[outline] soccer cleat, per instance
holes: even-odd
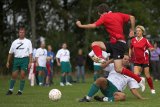
[[[153,89],[151,89],[151,94],[156,94],[155,90]]]
[[[13,93],[13,91],[9,90],[8,91],[6,94],[7,95],[12,95]]]
[[[78,101],[80,102],[89,102],[91,101],[87,99],[86,96],[84,97],[83,98]]]
[[[66,85],[71,86],[72,86],[72,84],[68,82],[66,82]]]
[[[16,95],[22,95],[22,92],[20,91],[18,91]]]
[[[144,92],[145,88],[145,78],[143,77],[141,77],[141,82],[140,80],[139,84],[141,88],[141,91]]]
[[[94,95],[94,99],[97,101],[103,102],[103,98],[105,97],[95,96]]]
[[[60,82],[60,86],[65,86],[64,83]]]

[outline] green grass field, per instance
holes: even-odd
[[[114,102],[110,103],[104,102],[97,102],[94,100],[91,101],[93,102],[85,103],[80,103],[77,101],[85,95],[86,95],[90,86],[92,82],[92,78],[88,78],[86,81],[86,83],[76,83],[71,86],[60,87],[58,82],[59,80],[58,78],[54,79],[55,84],[53,86],[49,87],[40,87],[38,86],[30,87],[28,80],[26,83],[24,92],[22,96],[17,96],[15,95],[18,89],[19,85],[19,81],[16,81],[16,85],[14,89],[14,94],[10,96],[6,96],[5,94],[8,89],[9,84],[9,77],[0,77],[0,107],[105,107],[103,106],[110,107],[160,107],[160,82],[154,82],[155,88],[157,93],[155,94],[157,95],[151,95],[147,84],[147,88],[146,90],[142,95],[150,99],[145,100],[139,100],[134,97],[129,91],[130,90],[125,90],[125,92],[127,95],[127,100],[123,102]],[[50,101],[48,98],[48,94],[51,89],[52,89],[55,88],[59,89],[62,93],[62,99],[57,102]]]

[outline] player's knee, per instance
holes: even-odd
[[[104,87],[102,86],[106,84],[106,79],[102,77],[101,77],[99,78],[95,81],[95,83],[96,85],[102,87]]]
[[[126,99],[126,95],[124,93],[120,92],[116,92],[114,95],[114,100],[117,101],[125,101]]]

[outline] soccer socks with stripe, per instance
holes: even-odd
[[[20,84],[19,91],[23,92],[25,84],[25,80],[20,80]]]
[[[92,97],[93,96],[98,92],[100,88],[95,84],[92,84],[92,85],[89,91],[88,96],[88,97]]]
[[[134,79],[139,83],[141,80],[141,78],[129,70],[125,68],[123,68],[121,74],[123,74],[130,77]]]
[[[154,89],[153,82],[151,77],[147,78],[146,77],[149,87],[151,88],[149,89]]]
[[[102,58],[102,50],[98,45],[94,45],[93,47],[92,45],[92,50],[93,50],[96,56]]]
[[[10,85],[9,90],[12,91],[13,91],[14,85],[16,81],[16,80],[11,79],[10,81]]]

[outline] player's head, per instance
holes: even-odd
[[[79,55],[82,55],[83,54],[83,50],[81,49],[79,49],[78,52]]]
[[[45,48],[45,42],[41,42],[41,43],[40,47],[43,48]]]
[[[52,50],[52,46],[50,45],[48,45],[47,49],[48,47],[48,51],[51,51]]]
[[[157,48],[158,46],[157,42],[154,42],[154,48]]]
[[[63,43],[62,46],[63,49],[66,49],[67,48],[67,44],[65,43]]]
[[[137,26],[136,27],[136,35],[139,37],[143,36],[144,34],[145,36],[145,28],[143,26],[139,25]]]
[[[109,6],[108,5],[103,3],[104,4],[100,4],[97,8],[98,14],[101,15],[102,14],[110,11],[109,8]]]
[[[25,37],[25,28],[24,27],[20,27],[18,31],[19,38],[22,39]]]
[[[124,66],[128,66],[129,64],[129,56],[128,55],[124,55],[124,58],[123,56],[122,62]]]

